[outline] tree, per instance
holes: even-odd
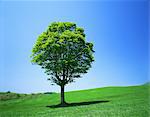
[[[85,38],[84,29],[79,27],[77,27],[75,23],[67,22],[54,22],[49,25],[47,30],[40,35],[39,36],[32,50],[31,61],[32,63],[40,65],[44,70],[45,68],[45,73],[49,76],[48,80],[49,80],[53,83],[60,86],[61,88],[61,105],[67,104],[66,103],[64,97],[64,88],[66,84],[73,82],[76,78],[80,78],[82,74],[87,73],[87,72],[91,66],[91,64],[94,60],[93,54],[94,52],[92,43],[86,42]]]

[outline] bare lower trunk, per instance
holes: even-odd
[[[65,105],[66,104],[65,100],[64,91],[64,86],[65,85],[61,86],[61,105]]]

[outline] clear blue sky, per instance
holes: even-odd
[[[0,3],[0,72],[0,91],[7,91],[9,90],[14,92],[29,93],[34,92],[55,91],[59,91],[59,86],[51,86],[49,81],[47,81],[47,77],[44,72],[39,66],[31,64],[30,59],[31,50],[39,34],[43,32],[51,22],[56,21],[68,21],[75,22],[79,26],[84,28],[85,30],[87,41],[91,41],[94,42],[95,54],[95,61],[92,66],[88,73],[84,75],[82,79],[77,80],[76,83],[69,84],[66,88],[66,91],[72,90],[85,89],[107,86],[116,86],[135,85],[142,84],[148,81],[148,2],[145,0],[129,0],[122,2],[113,1],[101,2],[96,1],[94,2],[87,1],[69,2],[65,1],[61,2],[60,1],[54,2],[36,2],[32,1],[24,2],[18,2],[4,1]]]

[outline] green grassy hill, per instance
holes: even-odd
[[[150,86],[149,84],[145,84],[145,85],[138,86],[120,87],[108,87],[86,90],[67,92],[65,94],[66,101],[71,104],[67,107],[58,107],[54,105],[60,104],[59,103],[59,94],[55,93],[49,94],[30,94],[26,95],[26,94],[4,93],[0,93],[0,117],[150,117],[148,113],[150,109],[150,103],[149,101],[150,99],[148,95]]]

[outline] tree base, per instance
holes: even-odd
[[[60,107],[64,107],[68,105],[68,103],[64,102],[59,104]]]

